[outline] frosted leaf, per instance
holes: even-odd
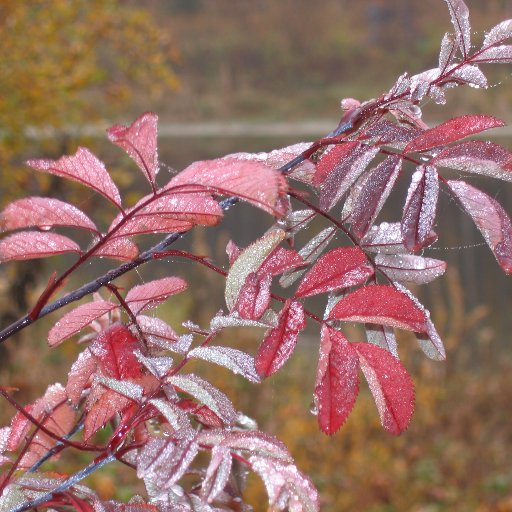
[[[406,202],[403,213],[401,228],[404,244],[409,250],[414,252],[426,246],[430,245],[433,241],[431,234],[432,228],[435,220],[439,188],[438,176],[436,168],[432,166],[419,166],[417,171],[413,175],[407,196]]]
[[[469,11],[463,0],[446,0],[454,28],[455,38],[462,54],[464,58],[468,55],[471,45],[470,41],[471,33],[471,29],[469,21]]]
[[[66,394],[73,404],[77,405],[81,397],[83,390],[90,384],[92,375],[95,373],[98,365],[95,359],[92,355],[88,348],[78,355],[69,372],[66,387]]]
[[[298,253],[306,263],[312,263],[319,257],[334,237],[336,233],[336,227],[330,227],[323,230],[308,242]],[[299,270],[285,271],[279,280],[280,285],[283,287],[287,287],[294,283],[305,271],[305,269],[297,269]]]
[[[376,404],[383,427],[391,433],[397,435],[404,431],[409,424],[414,408],[414,388],[411,378],[399,360],[387,351],[375,345],[367,343],[352,343],[353,347],[357,352],[361,369],[368,383]]]
[[[399,357],[396,337],[393,328],[376,324],[367,323],[365,325],[367,341],[388,351],[397,358]]]
[[[449,75],[447,79],[449,81],[454,80],[459,83],[466,84],[473,87],[478,88],[487,88],[488,84],[485,76],[481,70],[476,66],[467,64],[461,67],[455,63],[453,66],[453,71],[449,70]]]
[[[448,181],[447,184],[452,192],[472,219],[482,234],[486,242],[492,251],[501,268],[508,274],[512,274],[512,223],[507,213],[499,203],[493,198],[476,188],[462,181]]]
[[[89,325],[95,320],[119,307],[117,304],[109,301],[100,300],[96,300],[81,305],[73,309],[64,315],[51,329],[48,334],[48,342],[50,346],[54,347],[66,339],[81,331],[81,330]]]
[[[253,357],[239,350],[227,347],[217,346],[207,346],[203,347],[198,347],[189,352],[188,356],[191,358],[196,358],[217,364],[231,370],[236,374],[240,374],[251,382],[257,383],[261,380],[255,369]]]
[[[391,254],[400,254],[408,252],[403,243],[400,223],[395,223],[381,222],[383,223],[371,227],[361,241],[361,246],[364,250],[378,253]]]
[[[40,258],[68,253],[81,253],[80,247],[72,240],[65,236],[54,233],[46,233],[34,231],[23,231],[8,236],[0,240],[0,263],[17,260],[26,260]]]
[[[379,142],[379,143],[394,147],[403,148],[409,141],[421,132],[418,128],[403,124],[397,123],[385,118],[383,118],[369,126],[365,133],[365,135]]]
[[[282,219],[278,221],[280,227],[286,232],[288,237],[292,237],[298,232],[303,229],[314,219],[316,215],[313,210],[309,209],[299,210],[291,211]]]
[[[78,227],[97,232],[97,228],[87,215],[73,205],[64,202],[56,199],[39,197],[28,197],[10,203],[0,214],[0,226],[3,231],[29,227],[38,227],[42,229],[48,229],[55,226],[61,226]]]
[[[350,153],[346,158],[340,161],[332,161],[333,166],[320,188],[320,208],[330,210],[350,188],[379,151],[378,147],[369,147],[361,145]],[[329,158],[329,152],[328,154],[322,158]]]
[[[427,93],[431,87],[431,83],[438,79],[440,75],[440,68],[433,68],[411,77],[411,84],[410,88],[411,100],[416,102],[421,100]]]
[[[107,135],[110,141],[125,150],[129,156],[133,159],[151,184],[155,184],[155,177],[159,170],[157,148],[157,128],[158,116],[150,112],[146,112],[137,118],[131,125],[127,126],[115,125],[107,130]]]
[[[353,232],[359,237],[363,237],[375,220],[392,190],[401,170],[403,160],[396,156],[390,156],[366,174],[359,186],[355,194],[352,198],[352,205],[349,218],[347,220],[351,223]]]
[[[144,388],[136,383],[125,380],[119,380],[105,377],[98,375],[95,380],[102,385],[128,398],[137,402],[141,402],[143,396]]]
[[[277,511],[289,510],[291,512],[318,512],[320,509],[320,502],[318,492],[309,478],[300,472],[294,464],[287,464],[277,460],[253,455],[249,460],[254,471],[259,474],[263,481],[269,498],[269,505],[272,510]]]
[[[427,284],[443,274],[446,269],[446,262],[440,260],[413,255],[393,255],[377,254],[374,261],[377,266],[389,279],[402,283]]]
[[[167,347],[170,351],[171,350],[176,353],[181,354],[185,354],[189,351],[190,347],[193,342],[193,334],[185,334],[178,337],[175,343]]]
[[[168,297],[181,292],[187,288],[187,283],[182,279],[178,277],[167,277],[160,279],[151,281],[141,285],[138,285],[130,289],[125,298],[132,312],[136,315],[146,309],[153,308],[165,301]]]
[[[390,92],[385,95],[385,99],[389,99],[394,97],[399,96],[410,89],[410,79],[407,72],[405,72],[399,77],[394,85],[390,91]]]
[[[487,63],[510,64],[512,61],[512,45],[502,45],[500,46],[496,46],[483,50],[472,60],[478,63]]]
[[[414,303],[416,307],[423,311],[426,319],[426,329],[425,333],[416,333],[416,337],[422,351],[431,359],[440,361],[446,359],[446,352],[442,341],[436,330],[434,325],[430,318],[430,313],[408,289],[404,286],[398,283],[394,283],[394,286],[400,291],[409,297]]]
[[[215,446],[212,450],[211,459],[201,485],[201,495],[204,500],[209,503],[215,500],[215,499],[225,487],[230,477],[232,465],[232,459],[231,454],[228,449],[220,446]]]
[[[292,462],[292,458],[285,444],[270,434],[259,431],[252,430],[250,431],[236,431],[230,432],[220,441],[220,445],[233,450],[245,451],[255,455],[271,457],[288,462]]]
[[[512,37],[512,18],[501,22],[486,33],[483,43],[483,48],[500,43]]]
[[[341,427],[352,410],[359,392],[358,360],[356,353],[342,333],[324,324],[321,333],[320,351],[315,385],[314,400],[317,407],[317,416],[320,429],[327,435],[332,435]]]
[[[214,412],[225,424],[230,425],[236,422],[237,415],[231,402],[226,395],[206,381],[199,377],[193,374],[178,375],[167,378],[167,382],[177,387],[195,398]]]
[[[114,238],[116,239],[111,239],[94,251],[93,256],[110,258],[123,261],[131,261],[137,257],[139,253],[137,245],[128,238]]]
[[[260,277],[261,273],[251,272],[247,277],[245,282],[241,288],[235,303],[234,310],[238,312],[239,316],[244,318],[257,320],[261,317],[270,305],[271,297],[271,292],[272,274],[264,274]]]
[[[155,399],[148,400],[164,417],[169,424],[177,431],[185,431],[192,428],[187,415],[177,406],[173,403],[167,400],[153,398]]]
[[[199,447],[193,434],[177,439],[151,438],[144,446],[140,452],[137,459],[137,477],[146,481],[149,480],[156,489],[163,490],[168,489],[182,478],[199,451]]]
[[[483,141],[471,140],[445,149],[434,158],[436,165],[459,170],[470,173],[488,176],[499,179],[512,182],[512,153],[505,148],[490,141]]]
[[[246,319],[242,318],[235,312],[228,315],[217,314],[210,322],[210,331],[217,331],[225,328],[234,327],[259,327],[268,329],[270,327],[274,327],[277,322],[277,317],[270,315],[268,315],[269,311],[258,320]]]
[[[173,364],[173,359],[168,356],[159,356],[147,357],[143,355],[140,351],[136,351],[135,354],[137,358],[145,367],[154,376],[159,379],[165,376]]]
[[[453,34],[445,33],[441,43],[441,47],[439,57],[439,69],[443,71],[450,65],[453,59],[456,52],[457,44]]]
[[[163,347],[166,348],[177,340],[178,336],[172,328],[172,327],[162,320],[156,317],[151,317],[143,315],[137,315],[136,319],[139,327],[149,343],[153,343],[155,344],[160,343],[159,346],[163,343]]]
[[[230,269],[226,279],[225,294],[225,299],[229,310],[233,309],[241,289],[250,273],[256,271],[262,265],[266,258],[279,244],[285,237],[285,232],[279,228],[268,232],[248,247],[243,250],[239,256],[234,262]]]

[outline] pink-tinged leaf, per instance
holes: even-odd
[[[285,194],[287,187],[285,178],[281,173],[259,162],[234,158],[222,158],[214,160],[194,162],[171,180],[166,187],[170,192],[207,192],[224,195],[234,195],[255,205],[272,214],[278,214],[276,207],[279,198]]]
[[[201,495],[204,501],[211,503],[222,492],[228,481],[231,473],[232,463],[232,457],[230,452],[227,448],[220,446],[215,446],[212,450],[211,459],[201,485]]]
[[[483,43],[483,48],[485,48],[492,45],[499,44],[512,37],[512,18],[501,22],[490,30],[485,36]]]
[[[305,327],[305,320],[303,307],[301,303],[288,300],[283,307],[279,315],[278,325],[274,328],[268,330],[258,350],[255,360],[257,373],[263,378],[267,377],[275,373],[282,367],[292,354],[297,343],[300,331]]]
[[[330,313],[329,319],[334,319],[347,321],[373,323],[419,332],[426,332],[426,315],[407,295],[391,286],[383,285],[371,285],[360,288],[340,299]]]
[[[375,220],[392,190],[401,170],[403,160],[396,156],[390,156],[369,172],[361,184],[356,197],[353,201],[353,205],[348,220],[352,226],[352,230],[356,236],[363,237]]]
[[[353,286],[365,282],[373,273],[373,268],[366,257],[365,253],[360,249],[356,247],[340,247],[332,250],[320,257],[317,261],[307,273],[300,284],[295,294],[296,297],[305,297]]]
[[[99,159],[86,148],[80,147],[74,155],[64,156],[57,160],[47,160],[43,159],[35,160],[30,160],[26,163],[34,169],[70,179],[78,182],[97,191],[120,208],[121,200],[119,192],[104,165]]]
[[[394,223],[382,222],[381,224],[372,226],[361,241],[361,247],[366,251],[388,254],[400,254],[408,252],[404,245],[401,231],[401,227],[399,223]]]
[[[263,315],[269,306],[271,298],[271,288],[272,276],[266,273],[260,280],[257,273],[251,272],[247,277],[239,293],[235,303],[234,309],[242,319],[257,320]]]
[[[429,245],[433,242],[431,232],[435,220],[439,188],[438,176],[436,168],[432,166],[419,166],[417,171],[413,175],[408,193],[401,223],[401,228],[404,244],[410,251],[415,252]]]
[[[338,431],[343,424],[353,408],[359,392],[358,359],[356,352],[342,333],[323,324],[320,345],[320,351],[314,395],[315,402],[317,409],[317,416],[320,429],[327,435],[331,435]]]
[[[120,306],[110,301],[99,300],[83,304],[66,313],[50,330],[48,336],[48,344],[53,347],[59,344],[66,339],[76,334],[89,325],[95,320]]]
[[[454,28],[455,37],[463,57],[467,56],[471,46],[470,40],[471,34],[471,29],[469,21],[469,11],[463,0],[446,0],[449,10]]]
[[[151,184],[154,185],[156,175],[159,169],[157,149],[157,128],[158,116],[153,113],[147,112],[138,117],[130,126],[115,125],[107,130],[107,135],[110,141],[125,150],[128,155],[133,159]]]
[[[376,404],[383,427],[391,433],[397,435],[401,433],[408,427],[414,408],[414,386],[408,373],[400,361],[386,350],[370,343],[353,343],[352,345],[358,356],[361,369],[368,383]]]
[[[332,163],[333,157],[330,156],[332,151],[328,153],[322,158],[320,162],[324,159],[331,161],[333,166],[331,171],[320,186],[320,207],[323,209],[331,209],[338,201],[350,188],[375,156],[378,152],[379,148],[375,146],[370,147],[363,145],[359,145],[346,157],[342,160],[336,160]]]
[[[68,253],[81,253],[80,247],[72,240],[64,236],[53,233],[46,233],[34,231],[25,231],[10,235],[0,240],[0,263],[15,260],[24,260],[40,258]]]
[[[183,477],[199,451],[199,446],[193,433],[179,438],[162,438],[158,437],[150,438],[138,455],[137,460],[137,477],[144,480],[148,486],[156,491],[161,492],[170,488],[179,480]]]
[[[132,261],[138,256],[139,252],[137,245],[128,238],[115,238],[109,240],[104,244],[94,251],[93,256],[98,257],[103,257],[123,261]]]
[[[503,121],[492,116],[484,115],[467,115],[454,118],[424,132],[412,140],[404,149],[404,153],[411,152],[421,152],[445,145],[455,141],[460,140],[470,135],[494,128],[501,127],[505,125]]]
[[[457,42],[453,34],[446,32],[441,43],[441,47],[439,57],[439,70],[445,71],[450,65],[456,53],[456,50],[458,46]]]
[[[119,324],[115,324],[107,330],[100,333],[89,347],[92,354],[96,359],[98,364],[102,371],[103,375],[117,379],[130,378],[136,378],[142,376],[142,367],[134,352],[139,347],[139,343],[126,326]]]
[[[303,266],[306,264],[300,255],[295,250],[291,250],[280,247],[277,247],[265,260],[258,270],[258,275],[261,276],[268,274],[272,276],[279,275],[285,271],[294,269]]]
[[[375,139],[380,143],[395,147],[403,147],[421,132],[421,129],[408,125],[400,124],[384,118],[369,126],[367,130],[364,131],[365,136],[371,139]]]
[[[451,69],[447,69],[448,77],[442,82],[448,84],[454,82],[463,85],[469,85],[478,88],[487,88],[488,84],[487,79],[478,66],[468,64],[461,67],[457,64],[453,64]]]
[[[187,288],[187,283],[182,279],[178,277],[167,277],[133,287],[126,295],[125,300],[129,305],[133,313],[137,314],[146,309],[154,308],[163,302],[169,297],[183,291]]]
[[[75,406],[79,403],[83,390],[91,386],[92,381],[92,377],[97,370],[98,364],[96,360],[88,348],[80,353],[76,360],[73,364],[69,373],[66,388],[66,394],[71,401]]]
[[[5,231],[31,227],[36,227],[46,230],[56,226],[65,226],[82,228],[97,232],[95,224],[79,209],[72,205],[56,199],[39,197],[28,197],[11,203],[0,213],[0,223],[1,229]]]
[[[489,63],[508,64],[512,63],[512,45],[503,45],[491,47],[480,52],[472,60],[473,62],[478,63]]]
[[[398,349],[396,337],[393,328],[376,324],[365,324],[366,336],[368,342],[378,346],[388,351],[394,356],[398,358]]]
[[[119,214],[109,228],[109,232],[115,231],[114,236],[122,236],[163,232],[183,232],[189,230],[195,225],[202,225],[209,226],[216,225],[221,219],[223,214],[218,202],[209,196],[196,194],[167,194],[156,199],[152,196],[146,196],[124,214]],[[125,215],[132,215],[131,219],[125,220]]]
[[[447,148],[437,155],[433,160],[437,166],[441,166],[459,170],[470,173],[474,173],[508,181],[512,181],[512,153],[502,146],[489,141],[482,141],[472,140]]]
[[[166,345],[173,343],[179,338],[172,327],[162,320],[156,317],[151,317],[143,315],[137,315],[137,321],[138,325],[148,342],[153,343],[163,342]]]
[[[229,369],[235,373],[241,375],[251,382],[258,383],[260,379],[255,369],[254,358],[239,350],[227,347],[217,346],[206,346],[204,347],[197,347],[188,353],[188,357],[200,359],[214,363]]]
[[[238,257],[233,263],[226,278],[225,295],[226,305],[231,312],[234,308],[238,297],[243,286],[251,272],[257,272],[260,267],[266,259],[285,237],[285,232],[279,229],[275,229],[270,231],[264,235],[242,251]]]
[[[300,472],[295,465],[271,458],[254,455],[249,458],[252,470],[259,474],[263,481],[269,498],[269,510],[278,511],[288,510],[292,512],[320,512],[320,500],[318,492],[309,478]]]
[[[402,283],[427,284],[443,274],[444,274],[447,265],[445,261],[413,255],[395,255],[377,254],[374,261],[380,271],[384,273],[390,280]]]
[[[229,240],[226,247],[226,253],[228,257],[229,264],[232,265],[241,253],[241,249],[231,240]]]
[[[360,148],[361,144],[356,141],[350,141],[335,146],[331,148],[322,155],[322,157],[317,164],[313,183],[316,187],[320,187],[331,173],[338,166],[348,158],[349,158],[353,151]]]
[[[447,183],[452,193],[456,197],[463,207],[473,220],[485,239],[502,269],[508,274],[512,274],[512,223],[507,213],[497,201],[480,190],[462,181],[448,181]]]
[[[333,239],[336,233],[336,227],[330,227],[323,230],[310,240],[304,247],[300,249],[298,253],[305,263],[312,263],[318,258]],[[287,287],[294,283],[306,270],[300,268],[289,271],[285,271],[279,280],[280,286]]]
[[[193,397],[212,411],[227,425],[231,425],[235,423],[237,418],[237,414],[231,402],[227,396],[208,382],[197,376],[192,374],[186,375],[176,375],[168,378],[167,382]]]

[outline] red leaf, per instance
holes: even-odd
[[[433,242],[432,233],[432,227],[435,219],[439,189],[438,177],[436,168],[432,166],[419,166],[417,171],[413,175],[406,202],[401,223],[401,228],[404,244],[409,250],[415,252],[429,245]]]
[[[315,402],[318,408],[318,422],[321,430],[328,435],[332,435],[341,427],[352,410],[359,392],[358,359],[356,352],[342,333],[323,324],[321,338],[320,351],[314,396]]]
[[[117,379],[132,378],[140,377],[142,374],[142,366],[133,352],[140,346],[138,342],[125,325],[116,324],[99,334],[89,348],[105,376]]]
[[[66,386],[66,394],[75,406],[80,400],[83,390],[90,386],[92,375],[96,372],[98,365],[96,360],[88,348],[80,353],[76,360],[73,364],[68,374],[68,378]]]
[[[512,224],[510,219],[503,207],[494,199],[478,189],[462,181],[448,181],[447,183],[451,191],[460,202],[466,211],[471,217],[482,234],[502,269],[508,274],[512,274]]]
[[[262,378],[267,377],[278,371],[288,359],[294,351],[300,331],[304,328],[305,324],[304,311],[301,303],[288,300],[285,304],[279,315],[278,324],[275,328],[268,330],[259,348],[255,359],[256,371]]]
[[[350,141],[334,146],[330,150],[323,154],[316,167],[316,169],[313,182],[316,187],[320,187],[335,168],[341,164],[350,154],[356,148],[360,147],[360,143],[355,141]]]
[[[234,310],[238,311],[241,318],[255,320],[259,319],[267,309],[270,303],[271,293],[270,289],[272,278],[271,274],[266,274],[260,279],[256,273],[251,272],[247,277],[237,297]]]
[[[116,229],[115,236],[122,236],[161,232],[183,232],[198,224],[209,226],[216,225],[222,217],[223,213],[217,201],[207,195],[189,194],[167,194],[156,199],[152,196],[147,196],[142,199],[132,208],[127,211],[124,215],[120,214],[114,220],[109,228],[109,233]],[[134,215],[128,221],[124,220],[128,214]]]
[[[375,345],[366,343],[353,343],[352,346],[358,354],[360,367],[368,383],[376,404],[383,427],[391,433],[397,435],[404,431],[408,427],[414,408],[414,388],[411,378],[399,360],[387,351]]]
[[[51,328],[48,334],[48,344],[53,347],[82,330],[86,326],[90,325],[93,321],[118,307],[118,305],[112,302],[99,300],[80,305],[67,313]]]
[[[57,160],[49,160],[41,159],[28,161],[27,164],[34,169],[70,179],[78,182],[97,191],[120,208],[121,202],[119,192],[102,162],[86,148],[80,147],[74,155],[64,156]]]
[[[294,250],[291,250],[280,247],[276,247],[268,257],[264,261],[257,272],[260,277],[268,274],[272,276],[278,275],[287,270],[294,269],[305,265],[305,263],[301,256]]]
[[[146,309],[155,307],[166,300],[170,296],[184,291],[187,287],[187,283],[182,279],[178,277],[168,277],[148,282],[144,284],[133,287],[127,294],[125,298],[126,302],[130,305],[130,308],[135,315]]]
[[[396,156],[390,156],[370,171],[362,184],[352,207],[348,221],[351,223],[354,234],[360,238],[367,232],[375,220],[392,190],[396,180],[399,176],[403,160]]]
[[[93,256],[98,257],[104,257],[124,261],[131,261],[138,256],[139,252],[137,245],[128,238],[112,238],[93,252]]]
[[[52,256],[71,252],[80,253],[80,247],[72,240],[64,236],[53,233],[45,233],[33,231],[26,231],[13,234],[0,240],[0,263],[15,260],[25,260]]]
[[[484,115],[466,115],[460,117],[454,118],[424,132],[412,140],[404,149],[404,153],[413,152],[422,152],[437,147],[442,146],[480,132],[505,125],[503,121],[492,116]]]
[[[342,298],[334,307],[329,315],[329,319],[336,319],[348,321],[372,323],[419,332],[426,332],[426,315],[414,303],[408,296],[391,286],[383,285],[370,285],[358,289]]]
[[[107,130],[107,135],[110,141],[125,150],[129,156],[133,159],[151,184],[154,185],[156,175],[159,169],[157,150],[157,127],[158,117],[155,113],[146,112],[139,117],[129,126],[115,125]]]
[[[295,294],[296,297],[305,297],[327,292],[352,286],[362,283],[373,274],[373,268],[369,263],[364,252],[356,247],[340,247],[332,250],[320,257],[304,277]]]
[[[97,232],[97,229],[93,222],[84,213],[74,206],[56,199],[37,197],[28,197],[10,203],[3,211],[0,215],[0,224],[3,230],[11,230],[29,227],[37,227],[41,229],[48,229],[54,226],[63,226],[78,227]]]
[[[207,192],[225,195],[235,195],[255,205],[272,214],[276,214],[276,204],[278,200],[286,191],[286,181],[281,173],[259,162],[228,157],[207,161],[201,161],[193,163],[172,179],[166,187],[170,192]]]
[[[162,320],[156,317],[151,317],[143,315],[137,315],[137,322],[139,327],[145,336],[147,336],[149,342],[157,342],[158,340],[162,340],[166,343],[174,343],[179,338],[172,328],[172,327]]]

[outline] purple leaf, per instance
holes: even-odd
[[[129,126],[114,125],[107,130],[107,135],[110,141],[125,150],[129,156],[133,159],[151,184],[154,185],[156,175],[159,169],[157,149],[157,128],[158,116],[152,113],[146,112],[139,117]]]
[[[125,298],[125,300],[129,305],[133,313],[137,315],[143,310],[153,308],[166,300],[170,296],[184,291],[187,287],[187,283],[182,279],[178,277],[168,277],[148,282],[142,285],[138,285],[130,289]]]
[[[49,160],[41,159],[28,161],[27,164],[34,169],[67,178],[78,182],[97,191],[112,202],[119,208],[121,204],[121,199],[117,188],[107,171],[103,163],[93,154],[86,148],[80,147],[74,155],[68,156],[64,156],[57,160]]]
[[[80,247],[72,240],[64,236],[53,233],[46,233],[34,231],[25,231],[10,235],[0,240],[0,263],[15,260],[24,260],[47,257],[72,252],[77,253],[81,252]]]
[[[4,231],[30,227],[36,227],[46,230],[55,226],[61,226],[78,227],[97,232],[96,226],[84,213],[74,206],[56,199],[37,197],[28,197],[11,203],[0,213],[0,226]]]
[[[456,40],[464,59],[467,56],[471,46],[470,40],[471,34],[471,29],[469,21],[469,11],[463,0],[446,0],[450,13]]]
[[[509,217],[501,205],[494,199],[478,189],[462,181],[448,181],[447,183],[450,189],[466,211],[471,217],[482,234],[502,269],[508,274],[512,274],[512,225]]]
[[[320,429],[327,435],[332,435],[341,427],[350,413],[356,401],[359,391],[358,360],[357,353],[342,333],[323,324],[321,337],[319,358],[314,395],[315,403],[318,409],[318,421]]]
[[[112,302],[100,300],[83,304],[66,313],[50,330],[48,336],[48,342],[51,347],[56,346],[66,339],[81,331],[85,327],[89,325],[95,320],[120,306]]]
[[[417,171],[414,174],[410,185],[401,223],[401,228],[404,244],[409,250],[415,252],[429,245],[433,242],[431,233],[433,224],[435,219],[439,187],[437,171],[435,167],[431,166],[419,166]]]
[[[377,266],[390,280],[402,283],[427,284],[443,274],[446,269],[446,262],[440,260],[413,255],[395,255],[377,254],[374,261]]]
[[[501,127],[505,125],[503,121],[492,116],[484,115],[466,115],[460,117],[454,118],[435,127],[425,131],[412,140],[404,149],[404,153],[411,152],[420,152],[448,144],[455,141],[460,140],[470,135],[494,128]]]

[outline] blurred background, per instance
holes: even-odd
[[[0,7],[0,205],[25,195],[50,195],[76,204],[106,228],[113,213],[96,195],[51,176],[35,175],[22,162],[35,157],[57,158],[85,144],[106,163],[130,204],[140,196],[143,183],[129,159],[105,141],[104,127],[129,121],[149,109],[160,115],[159,151],[162,181],[191,162],[239,151],[264,151],[303,140],[318,139],[338,123],[341,98],[369,99],[387,91],[404,70],[412,74],[436,66],[440,39],[452,26],[443,0],[279,0],[52,0],[2,0]],[[448,274],[423,290],[414,290],[428,307],[447,346],[448,360],[442,364],[427,360],[407,335],[401,338],[400,353],[417,386],[417,408],[409,431],[395,439],[382,430],[372,400],[365,389],[346,425],[331,439],[318,432],[310,407],[318,340],[313,329],[302,341],[296,354],[279,375],[257,387],[206,367],[196,368],[234,398],[237,407],[255,417],[261,427],[286,441],[302,470],[311,475],[321,493],[325,510],[384,512],[404,511],[512,511],[512,398],[510,342],[512,289],[469,219],[444,194],[440,204],[439,241],[428,255],[449,261]],[[19,386],[18,399],[23,402],[39,397],[49,383],[64,378],[78,349],[72,341],[51,352],[44,341],[48,327],[58,315],[44,319],[0,347],[0,385]],[[125,279],[127,285],[173,273],[187,277],[196,293],[162,307],[161,313],[179,330],[181,320],[191,317],[203,323],[222,306],[221,282],[202,268],[167,263]],[[512,121],[511,65],[486,69],[492,88],[488,90],[458,89],[449,92],[447,106],[423,105],[425,121],[433,123],[464,113],[487,113]],[[26,312],[39,296],[52,270],[63,268],[70,260],[56,259],[9,264],[0,269],[0,322],[3,327]],[[222,226],[209,231],[195,230],[183,244],[225,262],[224,247],[230,237],[243,246],[264,231],[269,219],[255,222],[251,208],[241,207],[230,213]],[[476,45],[483,38],[484,30],[512,16],[512,3],[507,0],[468,0]],[[133,490],[131,476],[108,468],[89,479],[104,498],[128,498]],[[471,178],[512,212],[512,185]],[[386,220],[398,219],[407,186],[407,182],[384,213]],[[253,352],[259,339],[253,333],[239,332],[231,343]],[[102,261],[68,282],[68,289],[110,267]],[[248,500],[258,505],[264,490],[256,478],[249,481]],[[511,132],[505,129],[492,140],[512,150]],[[13,415],[5,403],[0,409],[3,424]]]

